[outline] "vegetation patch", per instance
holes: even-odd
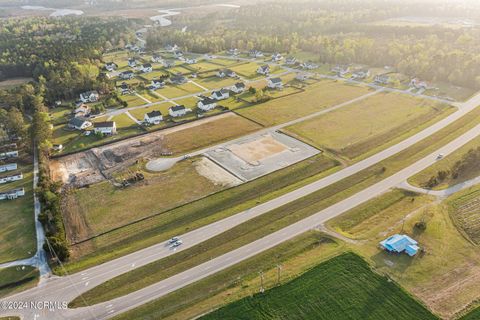
[[[310,271],[286,284],[238,301],[226,306],[201,318],[202,319],[297,319],[404,319],[439,319],[397,285],[386,278],[373,272],[367,263],[359,257],[351,253],[347,253],[324,262]]]
[[[16,266],[3,269],[0,269],[0,298],[18,292],[22,291],[35,286],[38,281],[39,277],[39,273],[37,269],[33,267],[29,266]]]
[[[477,187],[464,191],[454,196],[449,202],[451,215],[456,225],[467,238],[479,246],[480,242],[480,189]]]

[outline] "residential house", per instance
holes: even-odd
[[[370,76],[370,71],[368,70],[358,70],[354,72],[353,71],[351,78],[353,80],[361,80],[365,79]]]
[[[244,92],[246,88],[245,89],[245,84],[242,82],[237,82],[239,83],[235,83],[230,89],[232,91],[237,94],[240,93]]]
[[[17,163],[6,163],[8,164],[0,165],[0,172],[4,172],[17,170],[18,166],[17,167]]]
[[[175,44],[173,45],[166,45],[165,49],[167,50],[165,51],[173,52],[178,50],[180,48]]]
[[[228,99],[229,97],[229,90],[223,88],[220,90],[212,92],[212,94],[210,97],[211,99],[220,100]]]
[[[132,92],[129,85],[127,83],[123,82],[120,87],[121,93],[123,95],[131,94]]]
[[[185,61],[187,64],[193,64],[197,63],[197,59],[193,58],[186,58]]]
[[[163,117],[160,111],[155,110],[145,114],[144,117],[144,122],[150,124],[159,124],[163,119]]]
[[[282,60],[283,58],[281,54],[279,53],[275,53],[273,54],[272,54],[271,58],[273,62],[277,62]]]
[[[171,68],[175,66],[175,61],[169,60],[164,60],[163,62],[163,66],[166,68]]]
[[[268,78],[267,86],[272,89],[279,89],[283,88],[283,84],[281,79],[279,78],[270,78],[269,80]]]
[[[389,78],[388,74],[379,74],[381,75],[376,75],[374,78],[374,83],[376,84],[383,85],[387,85],[390,81],[390,76]]]
[[[129,58],[128,61],[128,66],[134,68],[136,66],[137,62],[135,58]]]
[[[143,64],[140,68],[140,70],[144,73],[149,73],[153,71],[153,68],[151,64],[149,63],[145,64]]]
[[[305,62],[300,65],[303,69],[311,70],[315,69],[319,67],[318,65],[311,62]]]
[[[264,56],[263,52],[258,50],[257,50],[254,49],[249,52],[249,56],[255,58],[259,58]]]
[[[334,73],[338,74],[336,75],[342,77],[350,71],[350,67],[347,65],[336,65],[331,71]]]
[[[260,74],[264,75],[268,75],[270,71],[270,66],[268,65],[261,65],[263,66],[259,66],[257,70],[257,73]]]
[[[0,160],[4,160],[13,158],[17,158],[19,156],[19,152],[16,150],[12,151],[10,151],[2,152],[0,154]]]
[[[289,57],[287,57],[285,61],[285,64],[288,65],[294,65],[297,61],[297,59],[295,57],[291,56]]]
[[[63,150],[63,145],[61,144],[53,144],[52,148],[54,152],[55,151],[59,151]]]
[[[305,72],[300,72],[296,74],[295,79],[299,81],[303,81],[301,82],[308,80],[310,78],[310,74],[309,74]]]
[[[109,62],[105,64],[105,69],[110,72],[111,72],[117,69],[118,67],[118,65],[113,62]]]
[[[228,77],[229,77],[233,78],[237,76],[235,72],[229,69],[221,69],[223,70],[219,70],[216,75],[221,78]]]
[[[115,121],[108,121],[104,122],[97,122],[93,124],[95,133],[101,133],[105,135],[112,135],[116,134],[116,125]]]
[[[181,58],[183,58],[183,54],[184,55],[182,51],[181,50],[177,50],[173,52],[173,56],[178,59]]]
[[[86,91],[88,92],[81,93],[80,96],[80,101],[84,102],[82,103],[94,102],[98,101],[99,97],[99,93],[96,91]]]
[[[152,79],[151,85],[149,87],[150,90],[156,90],[164,87],[165,85],[164,81],[158,79],[154,79],[153,81]]]
[[[186,109],[184,105],[177,105],[169,108],[169,115],[172,117],[180,117],[185,115],[186,113],[191,111],[191,110],[187,108]]]
[[[174,84],[178,85],[186,83],[189,80],[186,77],[180,74],[179,75],[175,75],[170,77],[170,79],[169,79],[172,84]]]
[[[410,82],[409,86],[416,89],[421,90],[421,89],[426,90],[428,89],[428,85],[425,81],[421,81],[421,80],[417,78],[413,78]]]
[[[17,198],[25,195],[25,191],[24,188],[18,188],[20,189],[16,189],[5,192],[0,193],[0,200],[6,200],[4,199],[10,200],[17,199]]]
[[[240,53],[239,52],[237,48],[232,48],[228,50],[227,53],[232,56],[236,56]]]
[[[404,252],[411,256],[416,255],[420,248],[418,246],[418,242],[406,235],[396,234],[380,242],[380,246],[385,250],[392,253],[400,253]]]
[[[154,63],[161,63],[163,61],[162,57],[158,54],[154,53],[151,59],[151,61]]]
[[[124,71],[119,74],[119,77],[124,80],[129,80],[134,78],[135,76],[134,72],[130,70],[126,71]]]
[[[0,177],[0,184],[4,184],[10,182],[21,180],[23,179],[23,174],[21,173],[17,173],[12,175]]]
[[[208,97],[207,97],[203,99],[199,101],[198,100],[197,107],[200,109],[204,111],[208,111],[214,109],[217,105],[217,104],[216,100]]]
[[[68,126],[69,128],[77,130],[84,130],[89,127],[93,124],[89,121],[83,118],[79,117],[74,117],[69,121]]]
[[[74,117],[88,117],[91,113],[91,107],[85,104],[82,104],[74,110]]]

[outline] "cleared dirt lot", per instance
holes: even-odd
[[[81,187],[102,181],[111,178],[114,173],[127,168],[138,160],[156,158],[166,154],[176,155],[246,134],[261,128],[252,122],[231,113],[227,113],[217,116],[208,118],[148,134],[143,136],[129,139],[52,160],[51,165],[51,174],[54,179],[76,187]]]
[[[230,172],[244,181],[248,181],[259,177],[288,166],[317,154],[321,152],[320,151],[296,139],[281,133],[275,132],[250,136],[210,151],[206,153],[209,158]]]

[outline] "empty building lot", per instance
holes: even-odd
[[[207,152],[206,156],[239,178],[244,181],[252,180],[310,157],[319,153],[320,151],[300,141],[282,133],[272,132],[247,137]]]

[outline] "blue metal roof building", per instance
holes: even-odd
[[[379,243],[383,248],[389,252],[400,253],[405,251],[409,256],[413,256],[417,253],[419,249],[417,241],[413,240],[413,239],[406,235],[396,234]]]

